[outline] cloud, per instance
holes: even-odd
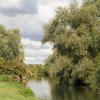
[[[23,38],[22,41],[23,46],[25,47],[24,51],[25,55],[25,63],[28,63],[26,64],[31,63],[31,64],[33,63],[37,64],[35,63],[43,63],[44,61],[48,56],[48,55],[52,54],[52,45],[51,45],[48,43],[44,45],[40,43],[42,42],[38,41],[32,41],[26,38],[27,39]]]
[[[34,57],[36,58],[32,57],[25,57],[25,61],[23,61],[27,64],[34,64],[32,63],[37,64],[43,64],[44,63],[44,59],[47,59],[44,57]]]
[[[46,57],[51,53],[49,52],[53,53],[52,52],[50,49],[46,49],[40,48],[42,49],[37,49],[33,48],[35,49],[31,49],[27,48],[29,49],[25,49],[25,56],[28,57]]]
[[[43,5],[45,5],[49,4],[50,5],[51,4],[56,5],[57,3],[57,6],[59,2],[59,6],[62,6],[62,2],[64,5],[66,3],[67,4],[71,1],[69,0],[58,0],[60,1],[56,0],[38,0],[39,3]]]
[[[8,28],[18,28],[19,29],[21,34],[23,38],[28,38],[32,40],[39,41],[41,40],[43,36],[42,28],[43,24],[42,26],[40,20],[39,22],[37,18],[31,15],[27,15],[21,16],[23,15],[15,17],[11,17],[3,16],[4,15],[0,16],[0,23],[4,25]]]
[[[29,3],[33,4],[36,6],[37,6],[38,11],[36,11],[38,12],[32,15],[31,14],[29,15],[23,15],[22,13],[18,13],[14,12],[17,13],[12,17],[8,16],[8,14],[4,12],[3,10],[2,12],[3,14],[7,14],[7,17],[6,15],[4,15],[0,16],[0,23],[2,23],[8,27],[9,28],[14,28],[16,27],[20,29],[21,33],[23,38],[29,38],[31,40],[37,41],[41,41],[43,37],[43,25],[48,22],[49,19],[52,18],[53,14],[54,16],[54,8],[55,10],[57,6],[62,6],[68,4],[66,3],[65,2],[65,0],[64,1],[64,2],[63,2],[55,0],[54,1],[52,0],[0,0],[3,1],[0,4],[6,9],[11,10],[7,8],[17,8],[19,9],[22,4],[25,5],[29,5],[25,3],[27,2],[31,2]],[[43,3],[43,2],[46,2],[45,7]],[[13,12],[9,13],[9,14],[13,14]],[[29,10],[32,12],[32,9]],[[37,1],[36,5],[35,4],[36,1]],[[21,14],[18,16],[16,15]],[[21,2],[25,1],[24,2],[24,3]],[[24,8],[23,11],[25,11]],[[33,2],[31,1],[35,1]],[[51,6],[50,4],[51,2]],[[7,5],[8,3],[8,7]]]
[[[0,0],[0,12],[5,15],[8,16],[12,17],[13,16],[21,15],[24,14],[22,15],[31,14],[35,14],[37,11],[37,0],[7,0],[3,1],[5,0]]]

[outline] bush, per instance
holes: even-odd
[[[8,75],[0,75],[0,82],[5,82],[12,81],[12,76]]]
[[[40,79],[44,76],[45,70],[44,66],[42,65],[28,65],[27,69],[30,76],[31,77],[36,79]]]
[[[19,61],[13,60],[9,61],[8,61],[1,67],[0,68],[0,75],[12,75],[14,79],[18,80],[22,80],[27,78],[26,77],[28,73],[26,67],[27,66],[23,63]]]

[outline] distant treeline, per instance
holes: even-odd
[[[48,71],[48,69],[46,68],[47,67],[41,64],[30,64],[28,65],[27,66],[27,67],[30,77],[36,79],[40,79],[44,77],[48,77],[49,76]]]

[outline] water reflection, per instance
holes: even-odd
[[[41,81],[37,81],[35,80],[31,81],[28,83],[28,87],[31,88],[31,89],[35,95],[38,99],[39,100],[100,100],[100,95],[96,95],[93,91],[87,88],[77,88],[69,87],[65,85],[58,85],[55,80],[48,80],[42,79]]]
[[[32,90],[36,97],[40,100],[52,100],[51,97],[51,92],[50,88],[51,90],[50,85],[48,81],[49,80],[45,80],[43,79],[41,80],[37,80],[39,81],[34,80],[30,81],[27,86]]]

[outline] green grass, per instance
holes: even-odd
[[[0,75],[0,82],[4,82],[13,81],[12,76],[10,75]]]
[[[18,83],[9,81],[8,82],[6,81],[1,81],[0,79],[0,100],[36,100],[31,90]]]

